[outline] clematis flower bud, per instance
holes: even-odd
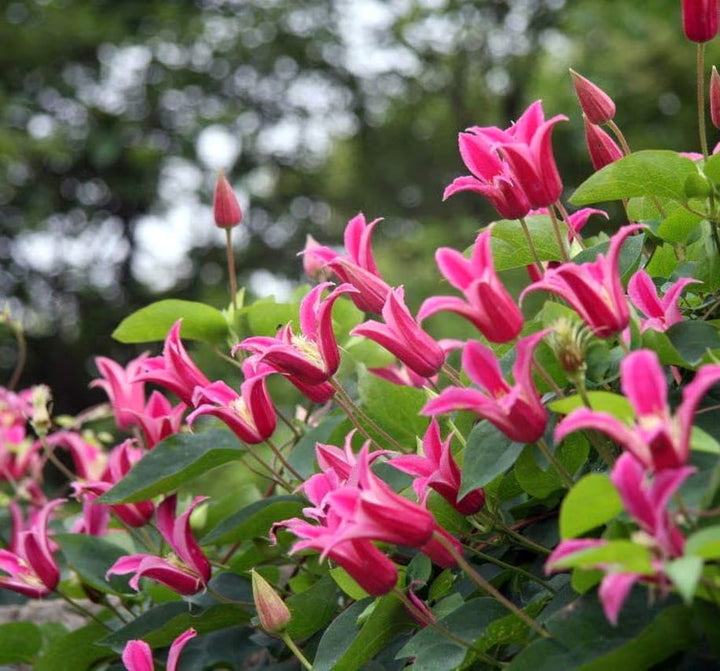
[[[584,114],[592,124],[603,124],[614,118],[616,109],[615,104],[608,94],[589,80],[570,69],[570,73],[573,81],[573,86],[581,108]]]
[[[585,127],[585,138],[592,163],[595,170],[599,170],[623,157],[623,152],[609,135],[599,126],[590,122],[587,117],[584,117]]]
[[[718,32],[720,22],[720,10],[718,0],[682,0],[682,13],[683,29],[686,37],[691,41],[699,43],[703,43],[713,39]]]
[[[714,65],[713,67],[711,75],[709,91],[710,104],[711,120],[714,126],[720,129],[720,75]]]
[[[230,184],[222,172],[220,172],[217,179],[214,194],[213,207],[215,224],[220,228],[231,228],[239,224],[242,220],[242,213],[236,196]]]
[[[288,624],[291,618],[290,610],[270,584],[259,574],[255,570],[251,570],[253,598],[262,630],[272,634],[282,632]]]

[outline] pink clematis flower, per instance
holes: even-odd
[[[545,290],[560,296],[572,306],[584,321],[598,337],[607,338],[622,331],[629,323],[630,315],[619,272],[619,256],[622,245],[628,236],[645,227],[637,224],[624,226],[611,238],[607,257],[599,253],[595,261],[578,264],[568,262],[547,270],[543,279],[530,285],[521,293],[521,299],[531,291]]]
[[[207,378],[198,368],[189,356],[180,339],[182,320],[178,320],[171,328],[165,340],[162,356],[146,358],[143,364],[143,372],[139,374],[137,379],[156,383],[175,394],[187,405],[191,405],[195,387],[199,386],[204,387],[211,383]],[[144,404],[139,410],[141,414],[144,410]]]
[[[442,366],[445,360],[445,353],[439,344],[417,325],[416,321],[411,315],[404,301],[404,289],[400,287],[394,289],[389,293],[382,311],[384,322],[368,321],[354,328],[350,335],[360,335],[373,340],[392,353],[419,376],[426,378],[434,376]]]
[[[666,378],[656,354],[649,350],[638,350],[627,356],[622,362],[620,368],[623,393],[632,403],[637,418],[634,426],[628,426],[610,414],[583,408],[576,409],[557,426],[555,434],[557,440],[576,430],[594,429],[603,432],[629,452],[645,467],[656,472],[683,467],[689,458],[690,440],[694,414],[703,397],[712,386],[720,381],[720,365],[715,364],[702,367],[693,380],[683,389],[683,400],[675,414],[671,414],[667,399],[668,388]]]
[[[682,18],[684,34],[688,40],[700,43],[706,42],[714,38],[718,32],[720,21],[719,15],[720,11],[718,0],[682,0]]]
[[[461,253],[449,248],[440,248],[436,253],[436,261],[444,277],[455,287],[463,292],[466,300],[448,296],[434,296],[425,300],[418,313],[418,323],[440,311],[449,311],[457,313],[470,321],[490,341],[500,343],[514,339],[520,333],[523,323],[523,315],[502,283],[495,271],[490,246],[491,226],[478,236],[473,248],[471,257],[468,261]]]
[[[668,506],[671,498],[687,478],[694,472],[695,468],[687,467],[665,470],[650,477],[641,463],[631,454],[625,453],[617,461],[612,471],[611,479],[620,496],[625,509],[640,527],[640,531],[635,536],[652,554],[652,573],[646,574],[616,570],[612,565],[603,564],[591,565],[586,567],[605,571],[606,575],[600,583],[599,595],[607,619],[615,626],[622,607],[634,584],[640,580],[666,585],[668,580],[663,571],[663,562],[682,556],[684,548],[684,537],[672,521]],[[570,539],[561,542],[548,559],[546,565],[546,572],[561,570],[556,566],[562,559],[583,551],[604,546],[607,542],[603,539]]]
[[[624,154],[620,148],[608,133],[605,132],[600,126],[593,124],[586,118],[584,118],[584,124],[585,138],[592,164],[596,171],[601,169],[622,158]]]
[[[26,437],[27,422],[32,413],[32,402],[33,392],[32,388],[23,390],[17,393],[0,386],[0,446],[18,445],[24,441]]]
[[[423,505],[431,489],[435,490],[463,515],[472,515],[483,507],[485,500],[484,491],[480,488],[473,490],[458,500],[458,495],[461,483],[461,473],[450,448],[451,436],[442,441],[438,422],[433,418],[422,440],[422,450],[425,455],[403,455],[395,457],[388,462],[400,471],[415,476],[412,487]]]
[[[48,536],[48,521],[53,510],[65,501],[57,498],[43,506],[30,525],[25,529],[20,511],[15,502],[9,503],[13,522],[13,534],[9,549],[0,549],[0,588],[8,589],[31,598],[37,598],[48,595],[56,588],[60,578],[60,572],[53,555],[53,549]]]
[[[67,449],[71,455],[77,476],[83,479],[93,479],[100,476],[106,466],[106,456],[101,448],[88,442],[78,433],[68,430],[63,430],[52,433],[45,438],[48,447]],[[42,444],[38,441],[38,450],[42,450]]]
[[[344,293],[357,293],[350,284],[343,284],[334,288],[326,298],[322,300],[322,293],[331,283],[322,283],[311,290],[300,304],[300,321],[301,335],[294,335],[291,324],[282,327],[275,337],[258,336],[247,338],[233,348],[233,354],[239,347],[256,355],[256,361],[270,366],[277,372],[285,374],[293,383],[308,386],[320,385],[328,381],[338,369],[340,362],[340,356],[332,325],[332,308],[335,301]]]
[[[508,163],[498,154],[494,140],[486,137],[484,133],[485,128],[473,127],[458,135],[459,151],[464,163],[472,174],[456,178],[443,192],[443,201],[461,191],[473,191],[486,197],[503,218],[512,219],[524,217],[531,208],[530,202]]]
[[[156,519],[159,531],[170,546],[172,552],[166,560],[152,555],[142,554],[125,556],[118,559],[108,571],[106,575],[135,573],[128,583],[134,590],[139,590],[139,581],[141,577],[147,577],[166,586],[182,595],[191,595],[206,587],[211,575],[211,566],[194,537],[190,528],[189,518],[196,506],[209,497],[196,497],[184,513],[180,517],[175,517],[176,495],[172,495],[164,500],[157,508]]]
[[[127,642],[122,654],[122,661],[127,671],[154,671],[154,665],[151,647],[144,641],[135,639]],[[197,631],[193,627],[180,634],[170,646],[167,663],[165,667],[166,671],[177,671],[179,657],[183,649],[188,641],[197,635]]]
[[[570,70],[573,86],[581,108],[584,114],[592,124],[604,124],[614,118],[616,110],[615,104],[608,94],[595,84],[586,78],[571,69]]]
[[[312,238],[308,239],[304,252],[304,267],[312,277],[324,268],[330,269],[343,283],[348,283],[356,288],[357,292],[349,295],[359,309],[365,312],[380,312],[391,287],[382,279],[376,264],[371,245],[371,239],[375,226],[383,220],[378,218],[368,224],[361,212],[347,223],[344,234],[344,242],[347,255],[338,254],[328,247],[317,244]]]
[[[648,318],[641,321],[640,329],[642,333],[647,329],[663,332],[676,323],[683,321],[683,317],[677,304],[680,295],[687,285],[701,282],[692,278],[682,278],[669,287],[662,299],[658,296],[657,290],[652,280],[645,270],[639,269],[631,278],[628,285],[628,294],[634,306],[643,312]]]
[[[90,387],[101,387],[106,393],[112,406],[118,428],[124,431],[137,424],[137,413],[142,413],[145,404],[144,383],[138,377],[142,370],[148,354],[144,353],[131,361],[125,367],[106,357],[96,357],[95,362],[102,378],[96,379],[90,383]]]
[[[484,391],[467,388],[448,387],[425,405],[421,414],[433,416],[460,410],[469,410],[488,420],[514,442],[533,443],[543,436],[547,421],[547,412],[535,387],[532,375],[532,363],[534,350],[547,331],[540,331],[520,340],[517,346],[517,356],[513,367],[514,385],[510,386],[504,379],[498,362],[492,350],[478,342],[472,341],[467,343],[462,355],[462,368],[474,383],[481,387]]]
[[[158,391],[153,391],[142,413],[137,415],[137,422],[143,431],[148,449],[152,448],[165,438],[179,432],[182,425],[184,412],[188,408],[183,402],[173,407],[166,397]]]
[[[239,394],[222,381],[215,382],[206,387],[196,387],[193,402],[197,409],[188,416],[188,422],[191,426],[199,416],[209,414],[219,418],[244,442],[250,444],[258,444],[268,439],[276,429],[276,416],[274,407],[267,391],[265,378],[275,371],[269,366],[261,364],[257,365],[249,359],[243,363],[243,372],[246,377],[241,385]]]

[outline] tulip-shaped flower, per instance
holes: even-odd
[[[164,500],[157,508],[156,518],[158,529],[172,550],[167,559],[145,554],[131,555],[122,557],[107,571],[107,575],[135,573],[128,583],[133,589],[138,590],[140,577],[147,577],[183,595],[191,595],[206,587],[211,575],[211,566],[194,537],[190,528],[190,516],[197,505],[208,497],[196,497],[184,513],[178,517],[175,516],[176,495],[172,495]]]
[[[48,521],[53,510],[65,501],[61,499],[56,499],[48,503],[41,509],[27,529],[23,528],[22,516],[16,503],[11,503],[10,508],[13,521],[13,532],[9,549],[0,549],[0,588],[8,589],[31,598],[37,598],[48,595],[56,588],[60,578],[60,572],[54,557],[48,534]]]
[[[607,338],[622,331],[628,324],[630,315],[619,271],[619,257],[622,244],[629,235],[643,228],[643,225],[628,225],[623,227],[611,238],[607,257],[599,253],[595,261],[579,264],[568,262],[547,270],[543,279],[534,283],[524,290],[520,299],[530,291],[546,290],[559,296],[569,303],[597,336]]]
[[[198,368],[189,356],[180,339],[182,320],[178,320],[171,328],[165,340],[162,356],[152,357],[145,360],[143,366],[144,372],[139,375],[139,379],[155,383],[165,388],[175,394],[187,405],[191,405],[195,387],[199,386],[206,387],[211,383],[207,378]]]
[[[699,43],[703,43],[713,39],[718,32],[720,21],[720,6],[718,0],[682,0],[682,20],[684,33],[688,40]]]
[[[368,321],[354,328],[350,335],[358,335],[366,337],[376,342],[389,351],[418,375],[425,378],[431,377],[437,373],[445,361],[445,353],[439,344],[424,331],[420,327],[409,311],[404,300],[404,289],[400,287],[391,291],[382,310],[384,322]]]
[[[47,447],[67,449],[71,456],[77,476],[84,479],[93,479],[100,476],[106,465],[105,453],[99,447],[88,442],[79,433],[69,430],[62,430],[49,434],[45,440]],[[42,450],[42,443],[37,440],[38,450]]]
[[[122,661],[127,671],[154,671],[154,665],[151,648],[145,641],[134,639],[127,642],[122,654]],[[197,630],[190,628],[178,636],[171,644],[169,650],[167,663],[165,667],[166,671],[177,671],[179,657],[183,649],[188,641],[197,635]]]
[[[586,78],[571,69],[570,72],[574,89],[583,113],[587,119],[592,124],[604,124],[614,118],[616,110],[615,102],[599,87]]]
[[[415,477],[412,487],[420,500],[424,505],[430,489],[435,490],[463,515],[471,515],[481,509],[485,501],[484,491],[480,488],[473,490],[458,500],[458,495],[461,483],[461,473],[450,448],[451,436],[442,441],[438,422],[433,418],[422,440],[422,450],[425,455],[401,455],[388,461],[392,466]]]
[[[124,431],[130,427],[137,424],[137,414],[142,413],[145,405],[144,382],[138,376],[142,373],[148,354],[142,354],[141,356],[131,361],[124,367],[111,359],[104,357],[96,357],[95,362],[102,377],[91,382],[89,386],[102,388],[106,393],[112,406],[118,428]]]
[[[590,429],[603,432],[629,452],[646,468],[656,472],[685,466],[689,457],[689,446],[694,414],[703,397],[712,386],[720,381],[720,364],[707,365],[700,369],[693,380],[683,389],[683,401],[672,416],[667,400],[668,387],[666,377],[655,353],[649,350],[639,350],[632,353],[623,360],[620,367],[623,394],[629,399],[635,411],[637,421],[630,427],[608,413],[579,408],[566,417],[556,428],[556,441],[574,431]]]
[[[389,285],[382,279],[375,261],[371,245],[372,234],[375,227],[382,219],[376,219],[368,224],[361,212],[347,223],[344,234],[346,255],[338,254],[328,247],[319,245],[310,237],[304,251],[304,266],[307,272],[315,274],[325,267],[330,270],[343,282],[354,286],[357,292],[349,295],[359,309],[365,312],[380,313],[390,289]]]
[[[183,402],[173,407],[166,397],[158,391],[153,391],[141,414],[137,414],[137,422],[143,431],[148,449],[152,448],[165,438],[180,431],[182,425],[184,412],[188,408]]]
[[[631,278],[628,284],[628,295],[633,304],[646,315],[647,319],[642,320],[640,328],[641,332],[649,329],[663,332],[673,325],[684,320],[677,303],[681,293],[687,285],[700,282],[692,278],[682,278],[670,286],[662,298],[659,297],[654,283],[645,270],[639,269]]]
[[[504,131],[495,128],[479,129],[469,129],[473,131],[479,131],[489,140],[495,141],[500,152],[511,168],[516,181],[524,192],[532,208],[546,207],[558,200],[562,191],[562,183],[552,150],[551,133],[555,124],[568,118],[564,115],[557,115],[546,121],[541,101],[535,101],[521,116],[516,123]]]
[[[447,296],[433,296],[424,301],[418,313],[418,322],[440,311],[449,311],[454,312],[468,319],[489,341],[501,343],[514,339],[521,331],[523,323],[523,315],[495,272],[490,244],[491,226],[478,236],[469,260],[455,250],[448,248],[440,248],[436,253],[436,262],[445,278],[465,295],[466,302],[459,298]]]
[[[275,337],[258,336],[247,338],[234,348],[233,353],[239,348],[249,351],[255,355],[257,362],[271,366],[275,371],[286,375],[292,381],[296,380],[305,385],[320,385],[328,381],[336,372],[340,363],[340,355],[332,325],[332,308],[335,301],[344,293],[355,293],[356,289],[349,284],[338,285],[326,298],[322,299],[322,293],[331,283],[322,283],[311,290],[301,302],[299,316],[301,334],[295,335],[290,324],[283,326]]]
[[[266,377],[275,372],[271,367],[262,364],[256,365],[249,359],[243,363],[243,372],[246,378],[241,385],[239,394],[222,381],[215,382],[206,387],[197,387],[193,399],[196,410],[188,416],[188,422],[191,426],[199,416],[209,414],[219,418],[246,444],[258,444],[268,439],[276,429],[276,417],[275,410],[266,388]]]
[[[594,564],[586,567],[607,572],[600,585],[599,595],[606,617],[612,624],[616,624],[621,609],[634,584],[641,580],[664,585],[669,581],[663,571],[663,561],[683,556],[684,538],[678,528],[673,523],[667,508],[671,498],[687,478],[695,471],[689,467],[666,470],[649,478],[643,466],[633,455],[626,453],[619,458],[612,471],[611,479],[620,496],[625,509],[640,527],[641,543],[651,551],[652,573],[646,574],[618,570],[607,564]],[[589,538],[563,540],[548,559],[546,565],[547,573],[563,569],[558,565],[563,559],[584,551],[605,546],[606,540]]]
[[[487,198],[502,217],[512,219],[524,217],[531,208],[529,201],[508,163],[499,156],[494,140],[486,138],[483,133],[485,129],[474,127],[458,135],[458,141],[460,154],[466,166],[472,174],[456,178],[443,192],[443,201],[460,191],[470,191],[478,193]]]
[[[547,331],[540,331],[521,340],[517,346],[517,355],[513,367],[514,385],[510,386],[503,377],[500,366],[492,350],[478,342],[472,341],[467,343],[462,355],[462,368],[474,383],[481,387],[484,391],[468,388],[448,387],[425,405],[421,414],[433,416],[460,410],[469,410],[488,420],[514,442],[533,443],[543,436],[547,421],[547,412],[535,387],[532,375],[532,365],[534,350]]]
[[[584,118],[584,124],[585,138],[592,164],[595,170],[599,170],[623,157],[623,152],[610,135],[603,130],[600,126],[593,124],[586,118]]]

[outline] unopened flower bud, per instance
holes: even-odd
[[[239,224],[242,220],[242,212],[236,196],[230,184],[222,172],[220,172],[215,187],[213,205],[215,224],[220,228],[230,228]]]
[[[714,65],[713,67],[711,75],[709,91],[710,105],[711,120],[714,126],[720,129],[720,75]]]
[[[694,42],[701,43],[709,41],[717,35],[720,22],[720,8],[718,0],[682,0],[682,16],[683,28],[686,38]]]
[[[251,570],[253,598],[262,629],[271,634],[282,632],[290,622],[291,616],[290,610],[268,582],[259,574],[255,570]]]
[[[301,253],[303,257],[302,261],[305,274],[311,279],[319,281],[323,281],[327,279],[330,273],[327,267],[327,261],[331,259],[328,253],[330,250],[316,241],[310,234],[307,234],[306,241],[304,249]]]
[[[585,136],[591,160],[595,170],[599,170],[623,157],[623,152],[614,141],[600,126],[593,124],[585,117]]]
[[[586,355],[593,333],[581,322],[575,322],[565,318],[560,318],[552,325],[548,342],[563,370],[570,378],[586,370]]]
[[[616,109],[615,104],[608,94],[592,82],[571,69],[570,73],[572,77],[574,89],[581,108],[588,121],[593,124],[603,124],[614,118]]]
[[[45,385],[37,385],[32,388],[31,404],[32,408],[32,413],[30,420],[34,430],[39,437],[43,437],[47,435],[52,425],[51,417],[49,407],[52,401],[52,397],[50,389]]]

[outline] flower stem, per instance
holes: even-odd
[[[455,547],[452,543],[447,540],[442,534],[435,532],[434,537],[452,556],[470,579],[484,591],[497,600],[532,629],[540,635],[547,638],[550,637],[549,633],[537,622],[525,612],[508,599],[488,581],[477,572]]]
[[[478,557],[503,569],[516,573],[533,581],[540,585],[553,595],[557,593],[557,591],[542,579],[528,571],[512,564],[510,564],[474,548],[468,547],[467,549]]]
[[[270,448],[284,468],[288,470],[299,482],[303,482],[305,480],[292,466],[285,458],[275,444],[268,438],[265,442]]]
[[[574,483],[573,477],[559,460],[552,452],[543,438],[540,438],[537,442],[537,446],[546,458],[553,466],[565,484],[569,489],[573,487]]]
[[[569,260],[569,256],[557,216],[553,207],[548,208],[548,209],[559,250],[563,260],[567,262]]]
[[[544,268],[540,259],[536,248],[533,241],[528,227],[526,221],[524,217],[520,217],[519,219],[521,226],[523,230],[536,265],[539,272],[542,276],[544,273]]]
[[[698,118],[698,125],[701,151],[705,160],[707,160],[709,155],[707,141],[705,115],[705,77],[704,73],[705,47],[705,43],[698,43],[696,60],[697,70],[696,74],[697,78],[697,96]]]
[[[285,631],[280,636],[285,643],[305,669],[312,671],[312,666],[311,664]]]
[[[225,228],[226,234],[226,244],[227,262],[229,278],[231,298],[231,302],[233,314],[237,311],[237,281],[233,248],[232,241],[232,228],[230,227]]]
[[[67,603],[75,610],[86,617],[91,619],[105,628],[111,630],[110,626],[105,622],[101,620],[93,613],[66,595],[58,589],[54,590],[55,595],[56,594]]]

